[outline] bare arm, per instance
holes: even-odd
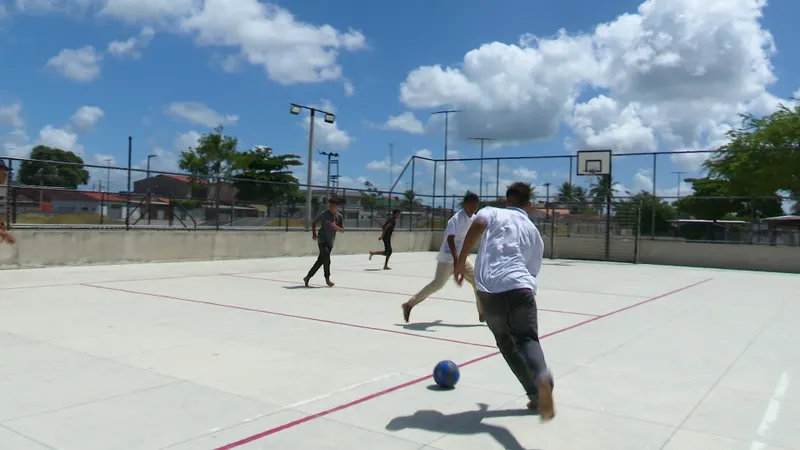
[[[2,241],[6,241],[10,244],[14,244],[16,240],[15,239],[10,233],[4,230],[0,230],[0,238]]]
[[[471,251],[485,230],[487,226],[486,222],[481,218],[476,218],[471,225],[467,233],[462,247],[462,251],[458,258],[457,265],[462,265],[465,263],[467,256]]]
[[[317,220],[313,221],[311,226],[312,234],[312,238],[316,240],[317,238],[316,225],[316,221]]]
[[[447,241],[449,249],[453,258],[454,263],[457,263],[459,256],[459,255],[456,248],[455,239],[455,235],[451,234],[447,236]],[[462,251],[463,253],[463,249],[462,247]]]

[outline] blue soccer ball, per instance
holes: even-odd
[[[434,369],[433,376],[435,383],[439,386],[446,389],[453,389],[459,380],[460,374],[457,364],[452,361],[446,360],[447,361],[442,361],[437,364]]]

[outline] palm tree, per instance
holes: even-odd
[[[613,199],[617,190],[617,183],[614,183],[610,175],[598,176],[595,181],[591,185],[588,193],[592,198],[592,203],[601,210],[607,199]]]
[[[587,204],[587,190],[581,186],[568,182],[564,182],[558,189],[555,200],[558,203],[563,204],[569,207],[571,213],[583,211]]]

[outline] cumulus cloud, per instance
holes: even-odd
[[[388,120],[383,124],[381,128],[388,130],[404,132],[414,134],[422,134],[425,132],[425,128],[422,122],[416,118],[413,112],[407,111],[395,116],[389,116]]]
[[[87,46],[77,49],[63,49],[55,56],[51,58],[47,63],[47,67],[51,68],[60,74],[74,81],[84,83],[90,82],[96,79],[100,76],[100,62],[103,58],[102,54],[97,52],[93,46]]]
[[[765,0],[646,0],[635,13],[624,14],[609,22],[600,24],[589,33],[573,34],[563,31],[551,37],[525,35],[515,44],[492,42],[466,53],[463,63],[450,67],[438,65],[420,67],[412,71],[400,87],[400,100],[410,108],[457,107],[463,112],[455,116],[454,131],[462,138],[475,133],[507,141],[527,141],[555,137],[564,119],[575,134],[567,143],[570,147],[608,147],[618,151],[644,151],[656,149],[660,145],[672,149],[692,147],[703,148],[717,143],[742,112],[768,111],[780,101],[766,90],[776,81],[770,59],[775,51],[773,37],[760,25]],[[675,156],[676,163],[697,167],[698,158]]]
[[[348,132],[341,130],[338,126],[338,120],[331,124],[324,122],[321,117],[315,117],[315,123],[314,138],[315,146],[325,149],[344,150],[351,146],[353,139]],[[336,108],[328,99],[321,99],[320,104],[316,105],[309,105],[321,110],[326,111],[332,114],[336,114]],[[307,114],[302,120],[302,125],[307,131],[310,126],[310,118]]]
[[[82,106],[75,112],[71,118],[72,122],[78,131],[91,131],[96,123],[104,117],[105,113],[101,108],[94,106]]]
[[[113,41],[108,44],[107,52],[117,57],[130,57],[134,59],[140,59],[142,56],[142,50],[150,44],[155,35],[154,29],[150,27],[144,27],[139,34],[124,41]]]
[[[176,102],[166,106],[165,111],[170,116],[182,119],[190,123],[198,125],[202,125],[209,128],[214,128],[220,125],[229,125],[236,124],[240,118],[236,115],[228,114],[220,114],[202,103],[196,102]]]

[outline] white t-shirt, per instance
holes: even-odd
[[[524,211],[518,208],[509,207],[505,209],[485,207],[476,214],[474,220],[483,220],[487,225],[476,260],[475,269],[476,290],[488,293],[499,293],[511,290],[529,288],[535,293],[537,289],[537,276],[541,268],[543,258],[544,242],[537,228]]]
[[[467,232],[472,223],[472,221],[475,216],[469,217],[466,212],[462,209],[451,217],[447,223],[439,253],[437,258],[439,262],[449,263],[453,263],[453,255],[451,254],[449,246],[447,242],[449,235],[455,235],[455,245],[457,252],[461,252],[464,240]]]

